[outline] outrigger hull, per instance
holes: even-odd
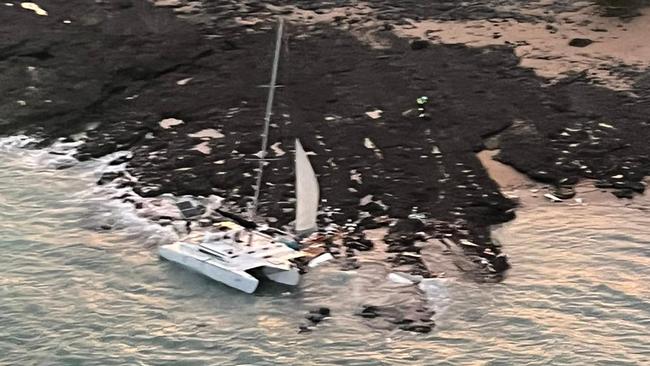
[[[222,267],[214,263],[215,260],[208,255],[188,249],[183,243],[173,243],[175,244],[165,245],[160,247],[159,252],[160,256],[172,262],[177,263],[202,274],[221,283],[249,294],[254,292],[258,286],[259,280],[245,271]]]
[[[260,280],[247,271],[251,271],[262,274],[270,280],[283,284],[292,286],[298,284],[300,277],[298,269],[292,266],[284,265],[278,265],[253,259],[254,260],[241,268],[224,263],[212,255],[202,252],[197,245],[179,242],[168,245],[164,245],[159,248],[159,255],[163,258],[181,265],[221,283],[249,294],[254,292],[257,288]]]

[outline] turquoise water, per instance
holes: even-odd
[[[123,207],[110,203],[94,186],[96,163],[60,170],[46,167],[41,153],[10,149],[0,156],[0,365],[504,365],[642,365],[650,362],[650,238],[646,228],[650,221],[643,200],[626,207],[621,202],[583,206],[552,205],[532,200],[521,209],[517,220],[495,231],[511,258],[513,268],[505,282],[498,284],[477,284],[457,277],[442,281],[430,304],[438,309],[436,329],[431,334],[421,335],[387,329],[353,315],[362,303],[395,304],[418,302],[423,297],[415,289],[386,282],[387,268],[379,261],[368,259],[357,273],[342,273],[335,264],[322,266],[307,274],[298,288],[265,286],[254,296],[239,293],[157,258],[155,246],[174,239],[171,230],[138,219]],[[318,306],[330,306],[333,315],[309,333],[297,334],[306,311]],[[100,229],[110,223],[112,230]]]

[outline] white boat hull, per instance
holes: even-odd
[[[264,267],[263,270],[264,275],[271,280],[283,284],[293,286],[297,285],[299,283],[300,277],[299,271],[295,268],[291,268],[287,270],[284,269],[280,270],[270,267]]]
[[[180,264],[228,286],[250,294],[254,292],[259,284],[259,280],[245,271],[222,267],[214,264],[208,255],[204,255],[204,257],[197,257],[195,253],[191,253],[185,249],[181,243],[176,243],[169,245],[161,246],[159,250],[160,256],[170,261]]]
[[[233,288],[248,293],[253,293],[259,285],[259,279],[252,275],[248,270],[255,270],[254,273],[259,273],[271,280],[283,284],[293,286],[299,284],[300,274],[297,268],[287,262],[283,263],[275,263],[245,254],[235,255],[241,259],[241,263],[229,263],[218,259],[213,255],[201,251],[198,245],[179,242],[159,247],[159,255],[168,260],[177,263]]]

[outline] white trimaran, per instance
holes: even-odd
[[[259,278],[266,278],[287,285],[297,285],[300,277],[299,270],[290,260],[305,256],[303,252],[292,249],[285,243],[294,242],[294,236],[278,231],[246,229],[233,223],[226,223],[220,227],[219,231],[206,233],[202,238],[191,238],[160,247],[159,252],[161,257],[188,267],[224,284],[248,293],[254,292],[259,284]],[[319,197],[318,183],[314,171],[300,142],[296,138],[295,145],[296,206],[295,229],[298,234],[315,231]],[[256,214],[265,155],[267,150],[270,120],[275,89],[283,28],[283,22],[280,18],[277,35],[275,54],[267,104],[260,162],[251,217]]]

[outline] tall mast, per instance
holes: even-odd
[[[257,212],[262,181],[263,169],[265,164],[268,144],[269,128],[272,111],[275,92],[280,54],[284,24],[284,20],[281,16],[279,19],[275,47],[274,59],[272,67],[271,80],[268,86],[269,87],[264,122],[264,131],[262,135],[261,157],[259,161],[258,172],[252,209],[250,213],[250,219],[253,220]]]

